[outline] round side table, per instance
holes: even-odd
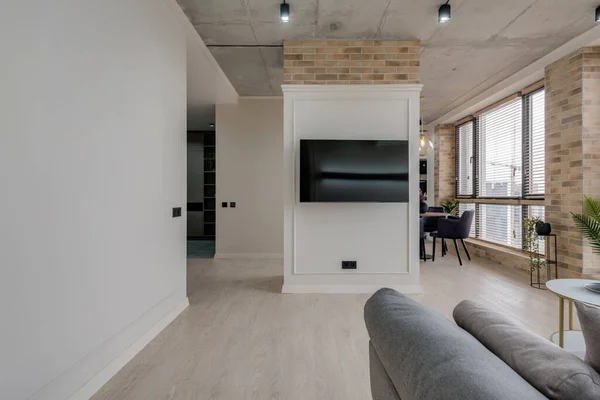
[[[573,301],[577,300],[581,302],[593,305],[600,306],[600,294],[587,290],[584,286],[589,283],[595,283],[599,282],[595,280],[573,279],[557,279],[546,282],[547,289],[559,297],[559,331],[555,333],[551,336],[550,340],[556,344],[581,358],[585,356],[585,344],[582,332],[573,330]],[[568,330],[565,330],[564,317],[564,308],[565,300],[567,300],[569,305],[568,320]]]

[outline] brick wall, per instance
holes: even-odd
[[[529,257],[526,253],[485,242],[474,239],[467,239],[467,245],[471,256],[485,260],[492,264],[516,269],[526,273],[528,276],[530,269],[530,262]],[[591,276],[582,276],[580,273],[570,270],[559,268],[558,273],[559,278],[563,279],[568,278],[594,278]],[[540,272],[540,277],[541,281],[545,281],[548,275],[547,268],[542,268]],[[455,251],[449,243],[449,251],[451,254]],[[554,280],[554,267],[553,266],[550,274]],[[533,280],[537,280],[536,276]]]
[[[401,41],[361,40],[359,41],[284,41],[284,84],[420,84],[420,41]]]
[[[582,166],[583,182],[583,194],[600,201],[600,46],[583,48],[582,86],[583,106],[583,123],[582,136],[583,162]],[[600,256],[594,254],[586,238],[584,239],[583,248],[583,266],[586,273],[600,274]]]
[[[545,72],[546,96],[546,220],[552,224],[554,233],[559,235],[559,260],[561,267],[586,274],[600,273],[598,258],[591,250],[586,239],[582,237],[572,220],[571,212],[578,213],[582,211],[583,199],[586,194],[600,200],[600,47],[586,47],[566,56],[547,67]]]
[[[436,205],[441,205],[446,199],[455,199],[455,184],[456,180],[455,173],[455,126],[452,124],[446,124],[442,125],[436,125],[435,130],[434,157],[434,192]]]

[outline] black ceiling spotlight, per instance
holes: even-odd
[[[600,22],[600,6],[596,8],[595,15],[595,20],[596,22]]]
[[[209,127],[214,128],[215,126],[215,124],[213,123],[209,123]]]
[[[451,20],[451,5],[449,4],[449,0],[445,3],[445,4],[441,5],[438,12],[438,22],[441,23],[445,23]]]
[[[280,6],[280,14],[281,22],[282,22],[286,23],[290,21],[290,6],[284,0],[282,4]]]

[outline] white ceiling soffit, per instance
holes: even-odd
[[[425,121],[433,121],[506,79],[574,38],[595,27],[594,12],[600,0],[451,0],[453,15],[449,24],[437,24],[437,12],[442,0],[288,0],[291,10],[290,23],[279,22],[279,0],[177,0],[180,5],[241,96],[280,95],[283,81],[282,52],[282,40],[377,39],[422,40],[421,69],[423,88],[422,114]]]
[[[236,103],[238,98],[237,92],[209,50],[175,0],[164,0],[173,15],[181,25],[185,32],[187,40],[187,80],[188,130],[200,130],[204,131],[215,130],[208,125],[215,122],[215,104]]]
[[[583,47],[590,46],[600,45],[600,26],[598,26],[577,37],[538,60],[534,62],[522,70],[494,86],[430,123],[431,127],[440,124],[453,123],[475,113],[480,110],[517,92],[532,84],[544,79],[545,71],[546,66]]]

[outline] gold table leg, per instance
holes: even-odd
[[[570,331],[574,330],[573,325],[574,325],[573,320],[573,301],[571,300],[569,300],[569,329]]]
[[[559,297],[559,346],[564,349],[564,299],[561,297]]]

